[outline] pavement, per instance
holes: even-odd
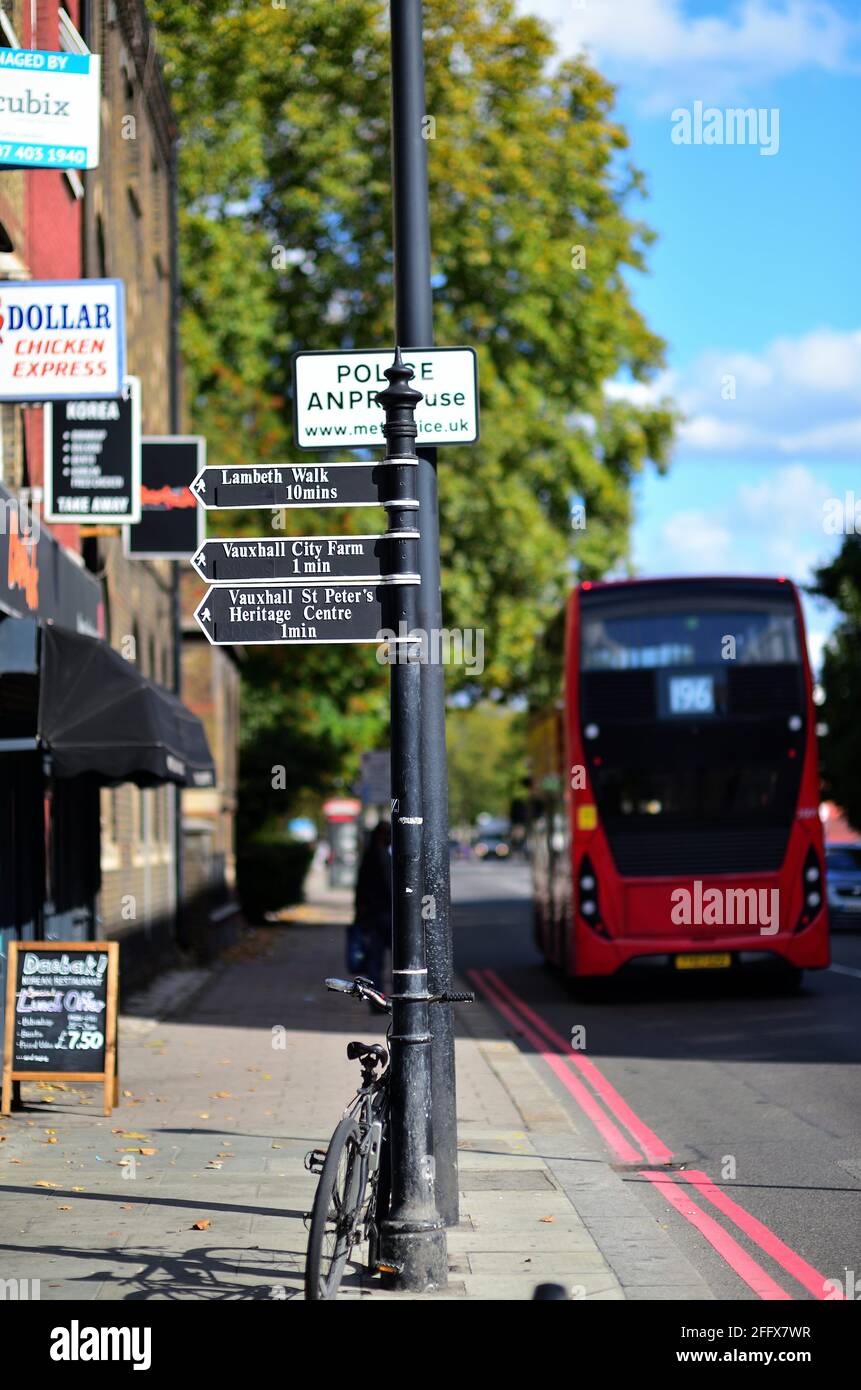
[[[42,1300],[302,1299],[306,1217],[316,1181],[302,1166],[307,1150],[326,1143],[359,1078],[344,1052],[350,1038],[383,1039],[385,1022],[357,1001],[326,992],[323,977],[344,971],[343,937],[350,910],[349,893],[328,890],[318,875],[310,882],[307,902],[271,925],[244,932],[241,942],[208,971],[173,972],[128,1004],[120,1025],[120,1105],[108,1119],[101,1116],[99,1088],[78,1084],[43,1083],[23,1086],[24,1109],[0,1122],[0,1279],[38,1281]],[[480,1004],[456,1007],[461,1224],[448,1232],[449,1285],[424,1299],[527,1300],[541,1281],[562,1283],[572,1298],[590,1300],[711,1300],[708,1284],[603,1149],[590,1124],[557,1096],[542,1075],[543,1060],[520,1049],[496,1012]],[[340,1297],[397,1300],[416,1296],[382,1290],[359,1267],[350,1267]]]

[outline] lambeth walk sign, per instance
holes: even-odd
[[[299,352],[294,355],[294,441],[299,449],[365,448],[383,446],[385,415],[375,396],[387,386],[385,371],[392,364],[393,350],[363,351]],[[411,387],[423,394],[415,412],[418,447],[472,443],[479,438],[477,359],[473,348],[405,348],[404,361],[414,372]]]
[[[205,509],[217,509],[295,507],[380,506],[379,483],[383,478],[378,464],[343,462],[322,466],[277,464],[227,467],[209,467],[201,471],[191,484],[191,491]]]
[[[379,583],[355,584],[320,584],[227,585],[210,587],[193,616],[212,645],[379,643],[384,640],[408,640],[384,634],[383,591],[386,585]],[[389,582],[417,582],[405,576]]]

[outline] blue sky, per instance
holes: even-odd
[[[660,236],[649,252],[650,274],[631,277],[634,296],[652,328],[667,340],[667,368],[650,393],[671,395],[687,415],[668,477],[647,476],[639,486],[632,552],[639,573],[783,573],[804,584],[813,566],[836,552],[843,537],[826,532],[823,510],[829,499],[861,496],[861,311],[858,267],[861,143],[861,0],[561,0],[519,0],[519,7],[551,22],[564,54],[585,48],[600,71],[619,87],[617,110],[631,137],[631,158],[645,172],[650,195],[638,210]],[[738,108],[768,112],[759,143],[674,143],[671,131],[698,102],[721,113]],[[811,650],[817,656],[833,620],[830,611],[806,602]]]

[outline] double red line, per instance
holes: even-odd
[[[632,1108],[593,1061],[579,1053],[492,970],[472,970],[467,973],[473,984],[530,1045],[566,1088],[584,1115],[588,1118],[619,1162],[646,1164],[636,1175],[652,1183],[680,1216],[684,1217],[706,1240],[743,1281],[763,1300],[792,1300],[794,1295],[780,1285],[757,1263],[723,1225],[693,1200],[688,1188],[692,1188],[816,1299],[840,1300],[844,1295],[831,1291],[834,1285],[701,1171],[693,1169],[659,1171],[648,1166],[668,1163],[674,1154]]]

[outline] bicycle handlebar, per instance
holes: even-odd
[[[325,982],[327,989],[337,992],[368,999],[390,1008],[390,1000],[367,977],[357,977],[352,980],[336,978],[327,978]],[[472,992],[447,992],[442,994],[426,996],[423,1002],[474,1003],[476,995]]]

